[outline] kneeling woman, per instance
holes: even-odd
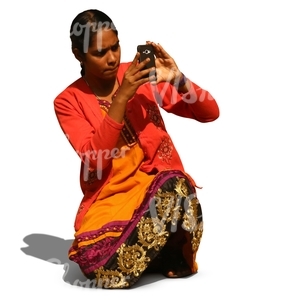
[[[158,44],[147,42],[152,45],[155,53],[156,73],[152,76],[154,69],[145,69],[147,61],[140,61],[138,52],[131,63],[120,63],[121,53],[117,31],[111,19],[99,10],[87,10],[77,15],[71,25],[70,34],[73,53],[81,66],[81,76],[60,93],[54,101],[55,112],[60,126],[81,160],[80,184],[84,195],[78,210],[75,222],[75,239],[69,251],[69,258],[78,264],[83,273],[89,278],[96,280],[99,287],[108,288],[124,288],[132,286],[139,279],[143,272],[152,271],[160,272],[170,278],[184,277],[197,272],[196,254],[202,237],[203,226],[201,206],[197,198],[194,181],[185,171],[179,156],[166,128],[160,113],[160,108],[181,117],[190,118],[200,122],[211,122],[219,117],[218,105],[210,94],[185,77],[178,68],[173,58]]]

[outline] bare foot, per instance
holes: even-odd
[[[169,278],[180,278],[188,276],[192,274],[192,272],[183,255],[181,251],[176,249],[177,250],[170,250],[168,251],[163,254],[163,275]]]

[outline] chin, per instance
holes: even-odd
[[[117,76],[117,72],[113,74],[104,74],[102,77],[103,80],[112,80],[116,78]]]
[[[116,77],[117,77],[118,70],[118,66],[116,69],[116,70],[111,71],[107,71],[103,73],[103,79],[112,79]]]

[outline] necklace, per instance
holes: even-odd
[[[137,137],[136,133],[129,120],[125,112],[123,119],[124,125],[122,129],[121,134],[123,138],[127,145],[127,146],[131,147],[137,143]],[[109,100],[102,99],[95,93],[87,81],[85,77],[83,77],[83,78],[87,85],[91,90],[98,101],[99,104],[101,109],[102,109],[107,113],[111,104],[111,103],[116,96],[119,89],[119,86],[114,93],[111,98],[111,102],[107,101]]]

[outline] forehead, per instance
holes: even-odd
[[[113,30],[105,28],[101,29],[98,29],[96,33],[94,35],[91,42],[90,48],[99,50],[109,48],[114,45],[118,42],[118,38],[116,34]]]

